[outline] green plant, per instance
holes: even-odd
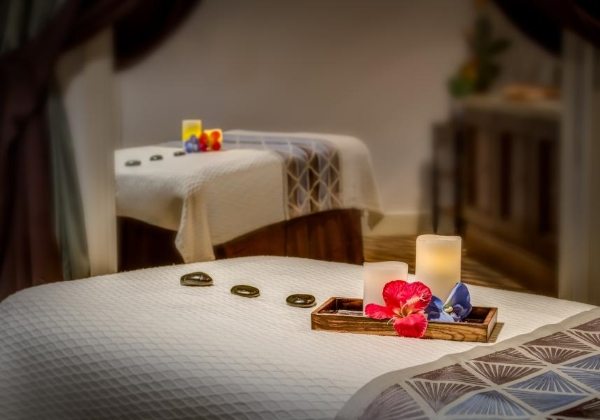
[[[497,57],[508,49],[510,45],[510,41],[505,38],[494,38],[493,36],[491,23],[488,17],[480,14],[475,23],[475,28],[473,34],[467,38],[470,54],[469,59],[459,69],[457,73],[449,81],[449,90],[451,95],[458,98],[463,97],[475,92],[479,93],[487,91],[501,72],[501,68],[497,61]]]

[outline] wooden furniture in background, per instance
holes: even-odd
[[[216,259],[263,255],[299,257],[356,264],[362,264],[363,260],[361,220],[361,210],[345,209],[321,212],[270,225],[214,247],[214,251]],[[133,219],[121,217],[119,221],[119,271],[138,269],[163,265],[182,264],[183,261],[174,244],[176,232],[164,229]]]
[[[499,98],[474,96],[460,103],[460,115],[455,117],[445,129],[441,128],[435,141],[436,149],[443,148],[454,150],[453,162],[455,182],[453,191],[456,229],[463,236],[467,253],[493,267],[519,279],[530,289],[548,294],[556,294],[557,286],[558,164],[560,109],[557,101],[546,101],[522,103],[509,101]],[[442,188],[442,170],[438,170],[438,197]],[[446,214],[442,205],[434,212],[439,218]]]

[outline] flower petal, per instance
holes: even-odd
[[[387,306],[393,308],[400,308],[404,302],[400,300],[400,297],[403,289],[407,282],[402,280],[394,280],[387,283],[384,287],[382,294],[384,300]]]
[[[466,308],[459,304],[455,304],[453,307],[453,311],[451,315],[454,319],[454,320],[458,322],[463,320],[468,316],[471,311],[472,307],[470,305]]]
[[[395,315],[391,308],[383,306],[376,304],[368,304],[365,308],[365,313],[368,317],[376,319],[389,319],[394,317]]]
[[[451,291],[449,296],[445,303],[445,307],[449,305],[453,307],[455,315],[454,318],[460,321],[466,318],[470,313],[472,309],[472,306],[470,302],[470,294],[468,289],[466,285],[462,282],[458,282]]]
[[[425,311],[428,315],[431,314],[437,318],[438,317],[439,317],[438,313],[443,311],[443,303],[440,298],[436,296],[432,296],[432,298],[428,306]]]
[[[454,322],[454,318],[443,310],[443,303],[440,298],[436,297],[437,296],[432,296],[430,303],[425,310],[427,316],[429,321],[433,321],[434,320],[440,322]]]
[[[422,311],[428,306],[431,300],[432,296],[431,290],[425,284],[418,282],[408,283],[400,290],[399,299],[403,307],[403,313],[407,315],[411,313]]]
[[[408,337],[412,337],[419,338],[423,336],[427,328],[428,322],[424,314],[422,313],[415,313],[403,318],[396,318],[394,323],[394,327],[399,336]]]

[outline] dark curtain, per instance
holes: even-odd
[[[134,11],[120,18],[114,26],[114,40],[115,62],[118,70],[124,69],[135,64],[151,51],[164,39],[176,29],[185,17],[189,15],[192,8],[197,4],[199,0],[144,0],[138,4]]]
[[[554,54],[559,54],[561,49],[561,33],[564,29],[572,31],[592,43],[597,47],[600,47],[600,0],[493,0],[499,8],[519,29],[542,47]]]
[[[58,11],[36,35],[0,57],[0,300],[18,289],[62,279],[61,256],[53,224],[52,182],[49,137],[46,109],[46,103],[56,61],[62,52],[85,41],[102,29],[114,25],[117,64],[122,66],[137,61],[174,28],[194,5],[196,1],[172,0],[66,0]],[[135,24],[148,24],[137,28],[138,36],[133,36]]]

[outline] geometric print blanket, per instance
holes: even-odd
[[[530,419],[600,418],[600,307],[568,319],[558,324],[543,327],[530,334],[521,336],[490,346],[482,346],[461,354],[448,356],[432,363],[383,375],[375,379],[359,390],[346,404],[338,414],[339,419],[353,418],[374,420],[409,419],[497,419],[501,418]]]
[[[287,206],[289,218],[297,217],[327,210],[342,208],[340,172],[340,162],[338,150],[330,143],[322,139],[306,137],[262,136],[258,134],[242,134],[225,132],[223,139],[223,150],[242,149],[256,149],[271,150],[279,154],[283,159],[286,172]]]

